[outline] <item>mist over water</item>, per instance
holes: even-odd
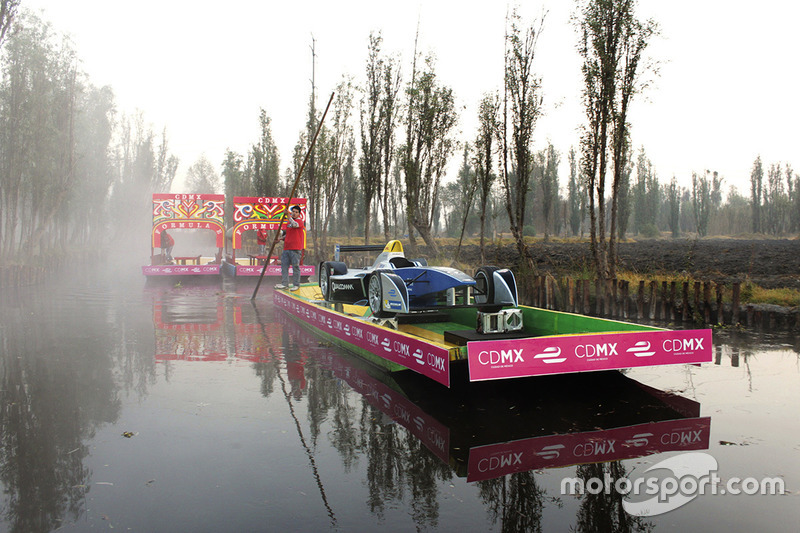
[[[450,392],[425,379],[382,373],[339,348],[328,345],[272,305],[272,281],[266,279],[253,303],[253,280],[241,286],[226,281],[146,284],[139,266],[120,261],[91,273],[80,269],[49,285],[2,291],[0,303],[0,531],[83,531],[99,528],[154,531],[369,530],[561,531],[574,530],[791,530],[800,518],[793,496],[705,496],[662,516],[624,520],[620,495],[561,496],[560,483],[564,477],[627,473],[631,475],[682,451],[674,449],[574,466],[547,466],[493,476],[484,468],[470,471],[470,458],[486,447],[522,442],[531,447],[559,436],[594,435],[581,450],[597,450],[625,428],[642,424],[711,418],[707,452],[719,460],[721,477],[782,476],[793,495],[800,485],[800,425],[795,409],[800,399],[798,344],[792,337],[715,332],[715,363],[697,367],[641,368],[625,373],[601,373],[476,384],[456,383]],[[680,397],[665,401],[664,391]]]

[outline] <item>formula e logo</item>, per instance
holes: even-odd
[[[416,357],[416,362],[421,365],[424,365],[424,358],[423,360],[424,355],[422,349],[418,348],[418,350],[417,348],[413,354],[412,354],[415,359]]]
[[[542,457],[543,459],[550,460],[558,458],[560,455],[560,451],[566,447],[562,444],[557,444],[544,447],[541,451],[537,452],[536,451],[536,455]]]
[[[631,348],[627,349],[627,353],[633,354],[637,357],[648,357],[654,355],[656,351],[651,351],[651,344],[647,341],[639,341]]]
[[[391,352],[391,343],[389,339],[390,338],[384,338],[381,344],[386,352]]]
[[[640,433],[635,435],[631,438],[626,440],[625,443],[626,446],[641,447],[646,447],[649,443],[649,437],[655,436],[651,433]]]
[[[561,354],[561,349],[558,347],[548,347],[542,352],[535,355],[533,359],[542,359],[544,363],[550,364],[553,363],[560,363],[565,361],[567,359],[564,357],[559,357]]]

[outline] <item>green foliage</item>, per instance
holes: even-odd
[[[435,254],[438,248],[432,237],[431,230],[435,221],[435,211],[439,206],[440,185],[447,161],[454,151],[456,144],[454,136],[457,119],[454,94],[451,88],[441,84],[435,71],[433,58],[429,56],[425,60],[420,71],[416,71],[416,61],[410,84],[405,88],[408,101],[406,123],[407,141],[399,148],[406,189],[406,206],[408,221],[424,240]]]
[[[651,223],[645,224],[642,228],[640,232],[641,235],[646,238],[656,238],[660,236],[660,232],[657,225],[652,222]]]
[[[222,188],[219,177],[210,161],[203,154],[195,163],[191,165],[187,171],[186,182],[187,191],[199,193],[212,194],[220,193]]]

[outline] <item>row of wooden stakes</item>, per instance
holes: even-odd
[[[522,302],[536,307],[587,315],[625,320],[642,321],[690,322],[721,326],[726,325],[755,327],[800,329],[800,313],[797,309],[768,305],[740,304],[741,282],[735,281],[729,284],[710,281],[679,282],[671,281],[640,280],[636,291],[631,293],[631,283],[627,280],[593,280],[565,277],[558,280],[551,275],[537,275],[518,280]],[[730,302],[724,302],[726,290],[730,290]]]

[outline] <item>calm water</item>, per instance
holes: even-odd
[[[451,391],[412,376],[387,376],[312,335],[271,305],[272,291],[264,284],[254,305],[250,299],[253,286],[146,287],[142,277],[132,274],[126,284],[109,276],[0,294],[0,530],[25,532],[106,530],[139,531],[419,531],[796,531],[800,515],[800,351],[792,338],[715,333],[716,364],[560,377],[457,386]],[[784,480],[787,496],[705,495],[662,515],[641,519],[626,514],[618,494],[567,495],[560,492],[564,478],[636,477],[656,463],[692,449],[714,456],[721,479],[779,477]],[[648,427],[663,430],[654,443],[621,446],[633,434],[641,441]],[[543,450],[535,463],[525,463],[520,452],[525,446]]]

